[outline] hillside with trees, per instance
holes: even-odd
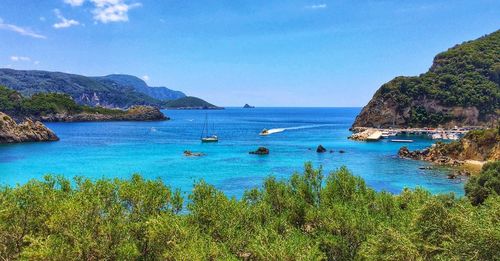
[[[493,125],[497,123],[500,113],[500,30],[477,39],[463,43],[437,55],[429,71],[415,77],[398,77],[383,85],[375,94],[371,100],[363,109],[354,122],[353,127],[377,127],[406,126],[417,127],[425,126],[432,127],[438,126],[471,125]]]
[[[5,86],[17,91],[23,96],[28,97],[41,93],[57,93],[69,95],[77,104],[93,107],[115,108],[126,109],[138,105],[144,105],[158,107],[162,107],[166,103],[170,101],[187,97],[183,92],[171,90],[165,87],[149,87],[143,80],[131,75],[111,75],[99,77],[89,77],[81,75],[64,73],[33,70],[24,70],[0,69],[0,85]],[[196,108],[198,104],[186,104],[186,107]]]
[[[35,94],[30,97],[24,97],[16,91],[0,86],[0,111],[19,121],[29,118],[33,120],[44,121],[102,121],[125,120],[139,121],[158,120],[163,120],[167,119],[157,108],[146,106],[135,106],[131,107],[127,110],[115,109],[111,109],[100,107],[92,107],[77,104],[69,95],[58,93],[39,93]]]

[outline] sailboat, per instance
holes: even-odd
[[[214,142],[218,142],[218,137],[214,134],[209,134],[209,128],[208,119],[208,115],[206,115],[204,124],[203,129],[201,135],[201,141],[204,143]],[[212,124],[212,132],[216,132],[214,130],[214,126]]]

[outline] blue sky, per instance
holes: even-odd
[[[236,0],[175,1],[131,0],[0,0],[0,67],[68,72],[92,76],[119,73],[130,74],[145,78],[151,86],[165,86],[204,98],[218,105],[227,106],[240,106],[246,103],[258,106],[363,106],[380,85],[398,75],[417,75],[428,69],[435,54],[465,40],[470,40],[500,29],[500,0],[445,1],[349,0],[324,1],[300,0],[279,1],[267,0],[240,1]]]

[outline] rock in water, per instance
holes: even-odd
[[[326,148],[325,148],[321,145],[319,145],[316,150],[317,153],[323,153],[327,151]]]
[[[187,150],[185,151],[184,152],[184,156],[188,157],[192,157],[192,156],[196,157],[200,157],[205,155],[204,153],[198,152],[194,152]]]
[[[0,143],[13,143],[24,142],[47,141],[56,141],[60,139],[53,132],[40,122],[38,121],[35,122],[30,119],[28,119],[22,123],[18,124],[9,116],[7,114],[0,112]]]
[[[249,154],[264,155],[268,155],[269,153],[269,149],[268,149],[264,147],[260,147],[255,151],[249,152]]]

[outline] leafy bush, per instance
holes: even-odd
[[[472,176],[466,184],[465,189],[466,194],[474,205],[482,204],[489,196],[494,195],[500,195],[500,161],[495,161],[497,162],[486,163],[478,176]]]
[[[146,180],[135,174],[130,180],[106,179],[92,181],[78,177],[72,182],[64,178],[47,176],[43,181],[33,180],[24,185],[13,188],[6,187],[0,188],[0,258],[6,260],[18,259],[55,260],[233,260],[238,259],[269,260],[495,260],[500,254],[500,236],[499,229],[500,197],[492,192],[481,205],[473,206],[469,200],[448,195],[432,195],[423,189],[405,190],[399,195],[375,191],[367,186],[361,178],[354,176],[344,167],[324,177],[321,169],[315,169],[307,163],[303,174],[294,173],[289,180],[266,179],[262,188],[247,191],[241,199],[229,198],[214,187],[202,181],[195,185],[192,193],[188,196],[187,211],[183,212],[183,201],[179,191],[173,191],[159,180]],[[485,166],[484,172],[491,176],[500,167],[499,162]]]

